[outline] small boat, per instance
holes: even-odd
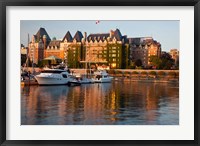
[[[69,84],[70,81],[74,79],[72,77],[67,70],[57,69],[52,69],[46,68],[48,69],[44,69],[40,74],[35,76],[35,78],[37,81],[39,85],[62,85]]]
[[[81,78],[80,80],[81,84],[89,84],[94,83],[93,79],[85,78]]]
[[[81,82],[75,79],[71,80],[73,81],[69,81],[69,85],[72,86],[77,86],[81,85]]]
[[[76,85],[85,84],[89,84],[94,83],[93,79],[91,79],[84,77],[77,76],[75,77],[74,78],[71,82],[70,80],[70,84],[78,84]]]
[[[113,78],[114,77],[109,76],[109,74],[104,70],[99,70],[95,72],[94,71],[94,76],[93,81],[96,83],[107,83],[112,82]]]

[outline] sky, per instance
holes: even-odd
[[[31,20],[21,20],[20,23],[20,43],[26,46],[27,46],[28,42],[28,33],[31,41],[31,37],[36,34],[40,27],[41,27],[45,28],[51,39],[56,36],[56,39],[62,39],[69,30],[73,38],[77,30],[81,31],[83,35],[86,31],[88,36],[91,33],[109,33],[111,29],[112,30],[116,30],[117,28],[121,31],[122,35],[127,35],[128,38],[141,37],[153,37],[153,39],[161,43],[162,51],[167,51],[168,53],[170,49],[175,48],[179,50],[180,50],[179,46],[180,46],[179,42],[180,36],[179,37],[180,32],[179,25],[180,25],[179,21],[170,20],[164,21],[165,20],[153,21],[155,20],[141,21],[135,20],[125,21],[111,20],[113,21],[103,20],[98,20],[101,21],[97,24],[96,25],[96,20],[90,20],[86,21],[80,20],[75,21],[67,20]]]

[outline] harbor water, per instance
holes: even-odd
[[[21,124],[24,125],[179,125],[179,83],[155,83],[133,82],[116,82],[108,83],[83,84],[80,86],[34,86],[27,86],[21,87]]]

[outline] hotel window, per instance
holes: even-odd
[[[116,54],[112,54],[112,57],[116,57]]]

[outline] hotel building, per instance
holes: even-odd
[[[51,40],[48,34],[44,28],[40,28],[36,34],[32,36],[32,39],[28,46],[29,47],[28,56],[29,56],[31,61],[36,64],[38,64],[38,62],[43,60],[44,59],[45,51],[45,50],[51,41]]]
[[[130,64],[134,64],[137,60],[141,60],[143,67],[148,67],[150,63],[149,61],[149,57],[153,55],[156,56],[160,57],[161,55],[161,44],[155,40],[151,37],[140,37],[138,38],[129,38],[130,50]]]
[[[177,49],[171,49],[169,53],[171,56],[175,61],[175,66],[178,66],[179,58],[179,50]]]
[[[160,57],[161,53],[161,44],[153,39],[152,37],[131,38],[127,38],[127,35],[122,35],[119,29],[114,30],[110,30],[110,32],[106,33],[94,33],[87,35],[86,31],[83,35],[79,30],[75,34],[73,38],[71,34],[68,30],[62,40],[56,40],[55,38],[51,40],[48,34],[44,28],[40,28],[36,34],[37,35],[33,35],[32,40],[29,44],[29,54],[30,60],[37,64],[45,58],[51,56],[55,56],[62,59],[66,63],[67,63],[70,68],[85,68],[86,64],[90,64],[96,67],[100,66],[104,66],[115,69],[120,68],[129,68],[133,64],[139,59],[141,60],[143,66],[146,67],[149,65],[149,56],[154,55]]]

